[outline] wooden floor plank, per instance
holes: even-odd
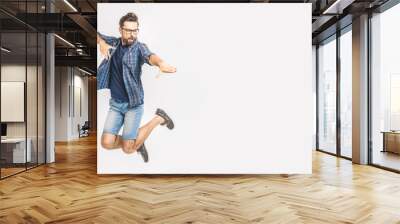
[[[96,137],[94,135],[74,142],[56,144],[56,163],[42,166],[0,181],[0,223],[386,223],[400,223],[400,175],[373,167],[353,164],[349,161],[318,152],[313,152],[313,175],[154,175],[96,175]]]

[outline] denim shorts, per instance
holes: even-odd
[[[111,98],[109,102],[109,109],[106,120],[104,126],[103,133],[107,133],[115,135],[118,135],[120,130],[122,126],[124,126],[122,134],[122,140],[135,140],[137,137],[142,117],[144,111],[143,104],[135,107],[128,107],[128,103],[121,103]]]

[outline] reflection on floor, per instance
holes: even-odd
[[[0,171],[1,173],[1,178],[4,178],[11,175],[18,173],[37,166],[37,164],[35,163],[28,163],[25,168],[25,164],[17,164],[19,165],[11,164],[7,164],[9,165],[1,164],[6,167],[2,167]]]
[[[352,149],[348,147],[342,147],[341,150],[341,155],[345,157],[352,158]]]
[[[11,175],[25,170],[25,167],[21,168],[17,167],[19,168],[1,168],[1,177],[3,178]]]
[[[393,153],[389,152],[374,151],[373,158],[373,164],[375,164],[393,169],[400,170],[400,155],[398,154]]]

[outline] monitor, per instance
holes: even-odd
[[[1,123],[1,136],[7,136],[7,124],[5,123]]]

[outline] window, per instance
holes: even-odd
[[[379,14],[374,14],[371,20],[371,38],[372,42],[371,57],[372,61],[371,64],[372,68],[371,75],[371,122],[371,130],[372,150],[370,155],[372,164],[396,170],[400,170],[400,133],[398,132],[400,129],[400,65],[399,61],[400,55],[400,34],[398,31],[398,24],[400,20],[400,5],[397,5]]]
[[[340,123],[340,142],[341,143],[340,152],[341,156],[352,158],[352,37],[351,26],[343,31],[340,37]]]
[[[332,153],[336,153],[336,83],[336,41],[335,36],[323,44],[319,45],[318,52],[318,105],[319,108],[318,113],[318,149],[328,152]]]

